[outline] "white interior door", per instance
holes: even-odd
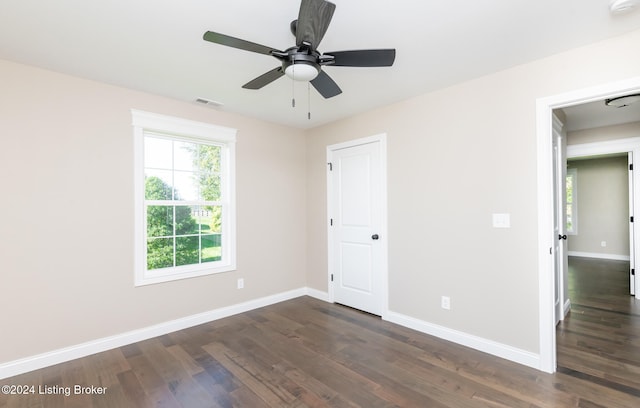
[[[635,260],[634,223],[632,220],[634,220],[634,188],[633,165],[633,152],[629,151],[628,154],[628,164],[629,174],[628,178],[629,192],[629,232],[630,254],[630,268],[629,272],[630,288],[630,294],[635,296]]]
[[[555,318],[556,324],[565,317],[565,305],[568,294],[565,287],[568,265],[566,223],[566,142],[562,129],[562,124],[558,119],[554,117],[553,128],[553,156],[554,202],[557,204],[554,212],[554,234],[556,238],[554,247],[555,253],[554,259],[555,275],[555,292],[554,297]]]
[[[336,145],[328,149],[329,162],[329,241],[329,266],[332,279],[333,301],[378,315],[382,314],[386,290],[386,241],[383,210],[386,202],[381,157],[381,141],[372,142],[348,146]]]

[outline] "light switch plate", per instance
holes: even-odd
[[[508,213],[494,213],[493,216],[493,227],[496,228],[510,228],[510,214]]]

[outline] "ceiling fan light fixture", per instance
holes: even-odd
[[[611,0],[609,5],[611,13],[615,15],[619,14],[623,14],[631,11],[637,8],[640,3],[640,0]]]
[[[605,99],[605,104],[608,106],[619,108],[623,107],[628,106],[634,103],[640,102],[640,94],[631,94],[633,95],[628,95],[607,99]]]
[[[285,69],[285,75],[294,80],[299,81],[310,81],[316,78],[319,73],[319,69],[312,64],[303,62],[289,65]]]

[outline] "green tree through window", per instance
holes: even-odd
[[[577,168],[569,168],[567,171],[565,188],[566,186],[566,232],[569,234],[577,234]]]
[[[145,191],[147,226],[147,269],[151,270],[216,261],[221,260],[222,205],[215,205],[221,198],[221,154],[219,146],[161,139],[149,136],[144,138],[149,150],[148,161],[151,167],[145,167]],[[173,186],[165,180],[173,180],[175,184],[182,185],[188,197],[182,197],[179,186]],[[190,163],[186,163],[184,152],[188,154]],[[166,177],[164,181],[159,175]]]
[[[202,195],[207,200],[216,201],[220,199],[221,191],[221,157],[220,146],[200,145],[196,148],[192,147],[185,147],[189,150],[193,157],[194,167],[201,169],[208,169],[208,171],[199,172],[198,180]],[[210,211],[211,215],[209,227],[211,231],[221,233],[221,206],[204,206],[205,210]]]

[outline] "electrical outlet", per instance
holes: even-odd
[[[601,247],[605,247],[607,246],[607,242],[605,241],[601,241]]]
[[[441,299],[441,307],[446,310],[450,310],[450,297],[446,296],[442,296]]]
[[[237,288],[239,289],[243,289],[244,287],[244,280],[243,278],[239,278],[237,281]]]

